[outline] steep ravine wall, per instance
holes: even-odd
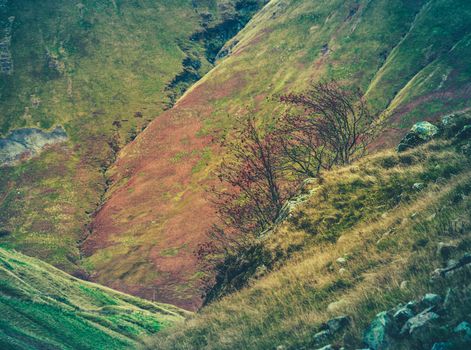
[[[112,252],[103,259],[118,259],[122,262],[113,265],[120,271],[118,278],[112,273],[107,275],[108,280],[104,281],[102,268],[103,258],[94,259],[93,253],[97,251],[101,254],[104,250],[113,249],[113,245],[108,247],[107,239],[102,236],[103,229],[102,214],[108,215],[108,204],[106,199],[111,197],[117,185],[113,176],[113,166],[108,173],[109,177],[107,191],[104,195],[104,202],[99,206],[82,247],[85,263],[92,279],[115,288],[150,299],[168,302],[193,310],[199,308],[202,300],[201,281],[204,273],[195,270],[192,242],[188,243],[180,236],[162,252],[163,260],[156,256],[151,257],[152,246],[159,243],[159,238],[154,236],[149,232],[136,232],[137,236],[124,238],[134,248]],[[213,19],[195,3],[195,10],[200,17],[202,28],[191,35],[188,40],[178,44],[186,56],[182,62],[183,70],[168,84],[166,90],[170,99],[168,106],[170,110],[180,96],[215,66],[218,54],[227,42],[242,30],[256,12],[265,5],[266,0],[239,0],[231,3],[220,2],[220,19]],[[173,148],[173,141],[183,136],[179,130],[168,130],[163,145]],[[192,232],[193,219],[183,217],[179,220],[186,220],[188,233]],[[187,256],[180,262],[167,262],[182,252]],[[196,122],[186,126],[192,134],[201,126]],[[167,184],[177,187],[186,180],[179,178]],[[161,115],[156,119],[161,119],[165,122],[166,117]],[[176,231],[185,226],[177,224]],[[123,253],[127,256],[127,260],[120,258]],[[150,225],[155,227],[155,221],[151,221]],[[148,239],[149,245],[141,243]],[[132,191],[134,195],[138,195],[139,191]],[[156,175],[156,179],[165,177]],[[136,218],[145,214],[136,214]],[[141,234],[146,237],[137,238]],[[160,210],[156,207],[150,210]]]
[[[202,18],[208,17],[207,28],[213,27],[235,12],[235,0],[215,0],[164,2],[144,1],[138,3],[126,0],[114,2],[88,1],[77,4],[61,0],[42,2],[30,0],[1,0],[0,6],[0,134],[3,138],[1,154],[10,165],[0,167],[0,244],[42,259],[70,273],[87,278],[87,273],[83,267],[79,246],[88,234],[88,225],[94,212],[102,206],[109,183],[104,175],[120,148],[134,139],[154,117],[158,116],[169,102],[169,95],[180,96],[189,85],[175,94],[166,87],[183,71],[182,62],[187,57],[182,48],[196,32],[205,30]],[[202,64],[201,76],[213,67],[206,59],[204,41],[192,43]],[[26,133],[36,139],[29,145],[8,139],[11,132],[13,136]],[[52,131],[59,124],[67,134],[67,142],[55,142],[66,140],[61,131],[53,133],[52,139],[44,134]]]

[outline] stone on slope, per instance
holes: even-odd
[[[400,335],[407,335],[411,336],[411,338],[420,342],[424,342],[428,340],[433,337],[433,334],[436,328],[437,321],[440,317],[439,315],[433,312],[428,309],[425,310],[419,314],[413,317],[407,321],[401,330]]]
[[[394,321],[390,315],[384,311],[379,313],[378,313],[365,332],[363,340],[372,350],[384,350],[393,349],[393,340],[391,336],[395,331],[395,326]]]
[[[421,304],[427,307],[431,307],[440,305],[442,301],[442,299],[439,295],[431,293],[427,293],[423,298],[422,297]]]
[[[437,255],[444,259],[448,259],[451,255],[457,248],[457,244],[453,242],[439,242],[438,244],[437,251]]]
[[[327,345],[321,348],[316,349],[318,350],[336,350],[339,348],[336,348],[329,344],[330,345]]]
[[[422,121],[415,124],[411,129],[405,136],[401,141],[397,148],[397,152],[402,152],[406,150],[417,146],[428,141],[429,141],[439,133],[439,129],[434,125],[426,121]]]
[[[401,325],[403,325],[406,321],[415,316],[415,315],[411,308],[410,308],[406,306],[400,308],[394,313],[393,317],[396,322]]]
[[[317,333],[313,336],[313,342],[317,345],[324,343],[330,338],[331,334],[329,330],[324,330]]]
[[[463,341],[470,343],[471,343],[471,324],[465,321],[464,321],[454,328],[453,332],[457,334],[461,337]]]
[[[349,325],[351,321],[350,317],[346,316],[340,316],[326,322],[326,326],[331,333],[335,333],[344,329],[349,326]]]
[[[453,348],[451,344],[447,342],[438,342],[440,343],[436,343],[432,346],[431,350],[452,350]]]
[[[50,132],[49,132],[34,128],[29,128],[14,130],[6,138],[0,138],[0,166],[5,165],[9,165],[27,156],[35,156],[44,148],[49,145],[60,143],[65,141],[69,138],[64,130],[60,125]]]
[[[450,263],[448,263],[446,268],[439,268],[434,270],[431,275],[432,276],[432,280],[440,277],[444,277],[447,278],[451,276],[456,272],[460,271],[465,268],[467,268],[471,266],[471,253],[465,253],[463,257],[457,261],[454,260]]]
[[[466,140],[471,138],[471,125],[465,125],[461,131],[456,135],[456,138],[459,140]]]

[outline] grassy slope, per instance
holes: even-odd
[[[108,173],[112,182],[106,203],[95,219],[93,233],[85,244],[86,260],[97,281],[130,292],[149,297],[156,293],[163,300],[194,309],[200,304],[200,283],[203,272],[199,270],[193,251],[198,243],[205,239],[204,233],[211,223],[212,211],[205,199],[204,189],[210,182],[210,173],[220,157],[220,151],[211,143],[232,128],[233,115],[253,111],[262,119],[270,119],[277,107],[268,97],[284,91],[301,89],[311,80],[335,78],[349,84],[358,84],[366,90],[373,105],[380,111],[389,106],[390,129],[377,144],[392,144],[416,119],[431,119],[449,112],[469,108],[469,42],[471,7],[468,1],[433,0],[413,1],[388,0],[360,1],[294,1],[272,0],[227,47],[232,47],[232,55],[225,59],[180,99],[176,106],[151,123],[144,133],[122,151],[117,162]],[[325,56],[321,49],[327,44],[330,51]],[[117,256],[121,263],[114,264]]]
[[[307,200],[295,207],[292,216],[264,239],[263,246],[276,260],[273,270],[250,282],[248,287],[202,309],[195,318],[165,332],[161,337],[150,342],[148,349],[274,349],[281,345],[288,349],[317,348],[313,342],[313,335],[319,331],[323,322],[343,314],[351,315],[354,323],[345,336],[334,339],[332,344],[345,345],[349,348],[362,348],[361,340],[363,331],[376,313],[421,296],[429,291],[444,295],[451,282],[461,286],[469,285],[470,277],[468,273],[446,283],[430,281],[430,273],[443,264],[436,252],[438,242],[455,241],[459,247],[452,258],[460,258],[471,247],[471,178],[469,158],[456,151],[456,147],[448,141],[438,141],[399,155],[392,151],[381,152],[354,165],[325,174],[322,183],[310,183]],[[452,324],[468,317],[471,305],[463,303],[462,308],[453,315]],[[423,182],[426,188],[419,192],[412,189],[414,182]],[[337,264],[338,257],[346,257],[346,265]],[[408,288],[399,288],[403,280],[408,280]],[[279,258],[290,254],[288,261]],[[410,349],[406,343],[403,349]]]
[[[70,272],[80,270],[80,255],[77,242],[83,239],[89,217],[101,203],[101,196],[107,186],[102,172],[115,157],[108,141],[116,140],[117,145],[124,145],[153,118],[161,113],[168,102],[166,86],[182,69],[182,60],[186,57],[180,46],[189,42],[189,37],[196,31],[201,29],[200,16],[195,10],[211,14],[215,24],[220,20],[218,4],[225,4],[231,1],[147,1],[118,0],[114,1],[89,0],[80,2],[56,0],[50,1],[10,0],[0,10],[0,27],[6,25],[8,17],[14,16],[11,50],[13,59],[13,74],[0,76],[0,135],[18,127],[34,127],[49,128],[62,123],[71,139],[67,144],[50,149],[37,158],[12,168],[0,168],[0,229],[2,233],[2,243],[43,259]],[[193,49],[202,61],[201,75],[211,67],[203,55],[203,48],[194,43]],[[112,124],[117,121],[121,123],[120,128]]]
[[[114,291],[110,289],[79,280],[37,259],[28,257],[17,252],[0,248],[0,310],[2,317],[0,321],[0,348],[5,349],[120,349],[137,346],[143,336],[153,334],[175,322],[179,321],[188,313],[169,305],[153,303]]]

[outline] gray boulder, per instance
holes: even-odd
[[[412,187],[412,189],[416,191],[420,191],[424,189],[425,188],[425,184],[423,183],[414,183]]]
[[[448,259],[455,250],[456,252],[457,246],[457,244],[453,242],[439,242],[437,248],[437,255],[444,259]]]
[[[413,339],[419,342],[426,342],[433,338],[433,333],[437,326],[437,322],[440,317],[437,313],[431,312],[430,308],[425,310],[419,314],[413,317],[407,321],[401,330],[400,334],[403,335],[409,336]]]
[[[463,257],[456,262],[454,261],[445,268],[441,268],[437,269],[432,272],[432,279],[436,279],[440,277],[445,277],[445,278],[449,277],[455,273],[465,268],[471,267],[471,253],[466,253]]]
[[[459,335],[462,341],[467,342],[471,342],[471,324],[465,321],[464,321],[454,328],[453,332],[458,335]]]
[[[5,165],[9,165],[21,159],[34,156],[47,146],[67,141],[68,137],[64,129],[60,125],[50,132],[49,132],[34,128],[19,129],[12,132],[4,138],[0,138],[0,166]]]
[[[438,135],[439,131],[438,127],[426,121],[422,121],[415,124],[411,129],[405,136],[401,141],[397,148],[397,152],[402,152],[408,149],[413,148],[428,141],[429,141],[437,135]]]
[[[452,350],[453,348],[452,344],[448,342],[439,342],[434,344],[433,345],[431,349],[432,350]]]
[[[465,125],[461,131],[456,135],[456,138],[461,141],[462,141],[466,140],[471,139],[471,125]]]
[[[333,334],[342,330],[349,326],[349,325],[351,321],[350,317],[346,316],[340,316],[326,322],[326,323],[325,327]]]
[[[328,330],[324,330],[317,333],[313,336],[313,342],[318,345],[319,345],[328,341],[331,335],[330,331]]]
[[[426,307],[432,307],[440,305],[442,303],[442,299],[439,295],[431,293],[427,293],[421,300],[421,304],[425,306]]]
[[[387,312],[383,311],[383,312],[378,313],[369,326],[366,331],[363,339],[365,344],[367,344],[370,349],[375,350],[383,350],[394,349],[393,340],[394,339],[390,336],[395,333],[395,325],[393,319]]]
[[[402,307],[401,307],[394,313],[393,317],[397,324],[402,325],[408,320],[413,317],[415,316],[415,314],[411,308],[406,306]]]
[[[316,349],[318,350],[337,350],[337,348],[336,348],[329,344],[330,345],[327,345],[321,348]]]

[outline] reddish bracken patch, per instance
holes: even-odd
[[[201,306],[203,273],[194,253],[199,243],[207,240],[206,233],[214,218],[213,210],[206,199],[204,187],[211,181],[204,170],[195,172],[195,167],[201,160],[202,153],[209,148],[215,149],[211,135],[199,136],[204,120],[212,113],[211,100],[228,96],[243,85],[243,77],[233,77],[225,83],[215,86],[205,83],[196,86],[172,109],[160,116],[133,142],[123,149],[115,165],[111,170],[112,185],[109,192],[109,198],[96,215],[91,227],[92,232],[83,245],[83,251],[94,265],[95,270],[92,276],[94,280],[117,289],[147,298],[169,303],[191,310],[196,310]]]

